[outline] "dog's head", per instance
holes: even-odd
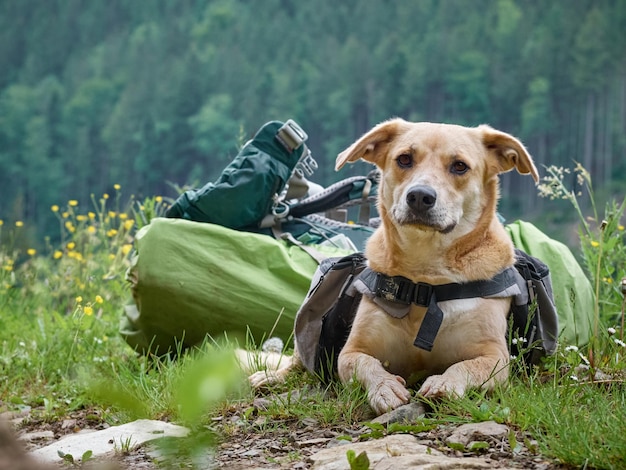
[[[537,182],[538,174],[530,156],[520,141],[510,135],[485,125],[474,128],[443,124],[425,123],[411,123],[398,118],[379,124],[337,156],[336,164],[337,171],[346,163],[362,159],[377,165],[383,174],[379,194],[379,210],[384,222],[388,217],[394,225],[413,225],[423,230],[449,233],[458,228],[460,235],[473,229],[487,206],[494,213],[498,194],[497,174],[515,169],[522,174],[531,174]]]

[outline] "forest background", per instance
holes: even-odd
[[[626,8],[624,0],[416,0],[412,1],[354,0],[211,0],[0,0],[0,219],[6,224],[25,223],[17,243],[33,247],[58,228],[58,221],[50,206],[74,200],[84,209],[120,184],[125,197],[177,196],[175,186],[199,186],[216,179],[241,146],[265,121],[295,119],[309,135],[308,144],[320,167],[313,179],[323,185],[369,169],[361,165],[334,173],[334,156],[373,125],[391,117],[472,125],[487,123],[522,139],[539,166],[556,165],[572,168],[578,161],[591,173],[598,198],[622,197],[626,191]],[[571,232],[577,221],[568,204],[540,199],[530,178],[507,173],[502,180],[501,213],[510,220],[520,217],[534,222],[549,233],[566,242],[577,239]]]

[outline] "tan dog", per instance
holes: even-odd
[[[366,254],[371,269],[389,276],[402,276],[416,283],[422,282],[434,285],[490,279],[514,263],[514,247],[495,213],[498,196],[498,174],[516,168],[521,174],[530,174],[538,181],[537,170],[523,145],[512,136],[483,125],[475,128],[429,123],[410,123],[400,119],[380,123],[337,157],[336,168],[361,159],[375,164],[381,171],[378,206],[382,223],[367,243]],[[439,303],[444,316],[431,352],[418,348],[412,344],[425,316],[426,308],[413,305],[405,316],[397,318],[385,312],[370,298],[363,296],[346,343],[338,358],[338,374],[343,383],[355,379],[367,389],[370,405],[379,414],[407,403],[410,397],[406,383],[427,377],[418,393],[425,397],[461,396],[470,388],[491,388],[508,377],[509,353],[505,338],[511,298],[478,298],[451,300]],[[300,363],[297,352],[276,371],[258,372],[249,378],[253,386],[283,379],[288,371]]]

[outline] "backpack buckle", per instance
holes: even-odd
[[[316,160],[312,156],[310,150],[305,145],[302,156],[296,165],[294,171],[295,174],[300,177],[308,177],[312,176],[315,171],[318,167]]]
[[[289,118],[277,132],[276,137],[278,141],[282,144],[289,153],[300,147],[308,138],[308,136],[305,132],[296,122]]]

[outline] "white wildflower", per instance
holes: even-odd
[[[614,343],[621,347],[626,347],[626,343],[625,343],[621,340],[617,338],[613,338]]]
[[[616,333],[616,329],[612,327],[609,327],[607,330],[609,334],[610,335],[614,335]]]
[[[590,362],[588,358],[581,353],[578,353],[579,356],[585,364],[590,365]]]
[[[565,347],[565,351],[568,352],[572,351],[576,352],[578,351],[578,347],[574,345],[570,345],[570,346]]]

